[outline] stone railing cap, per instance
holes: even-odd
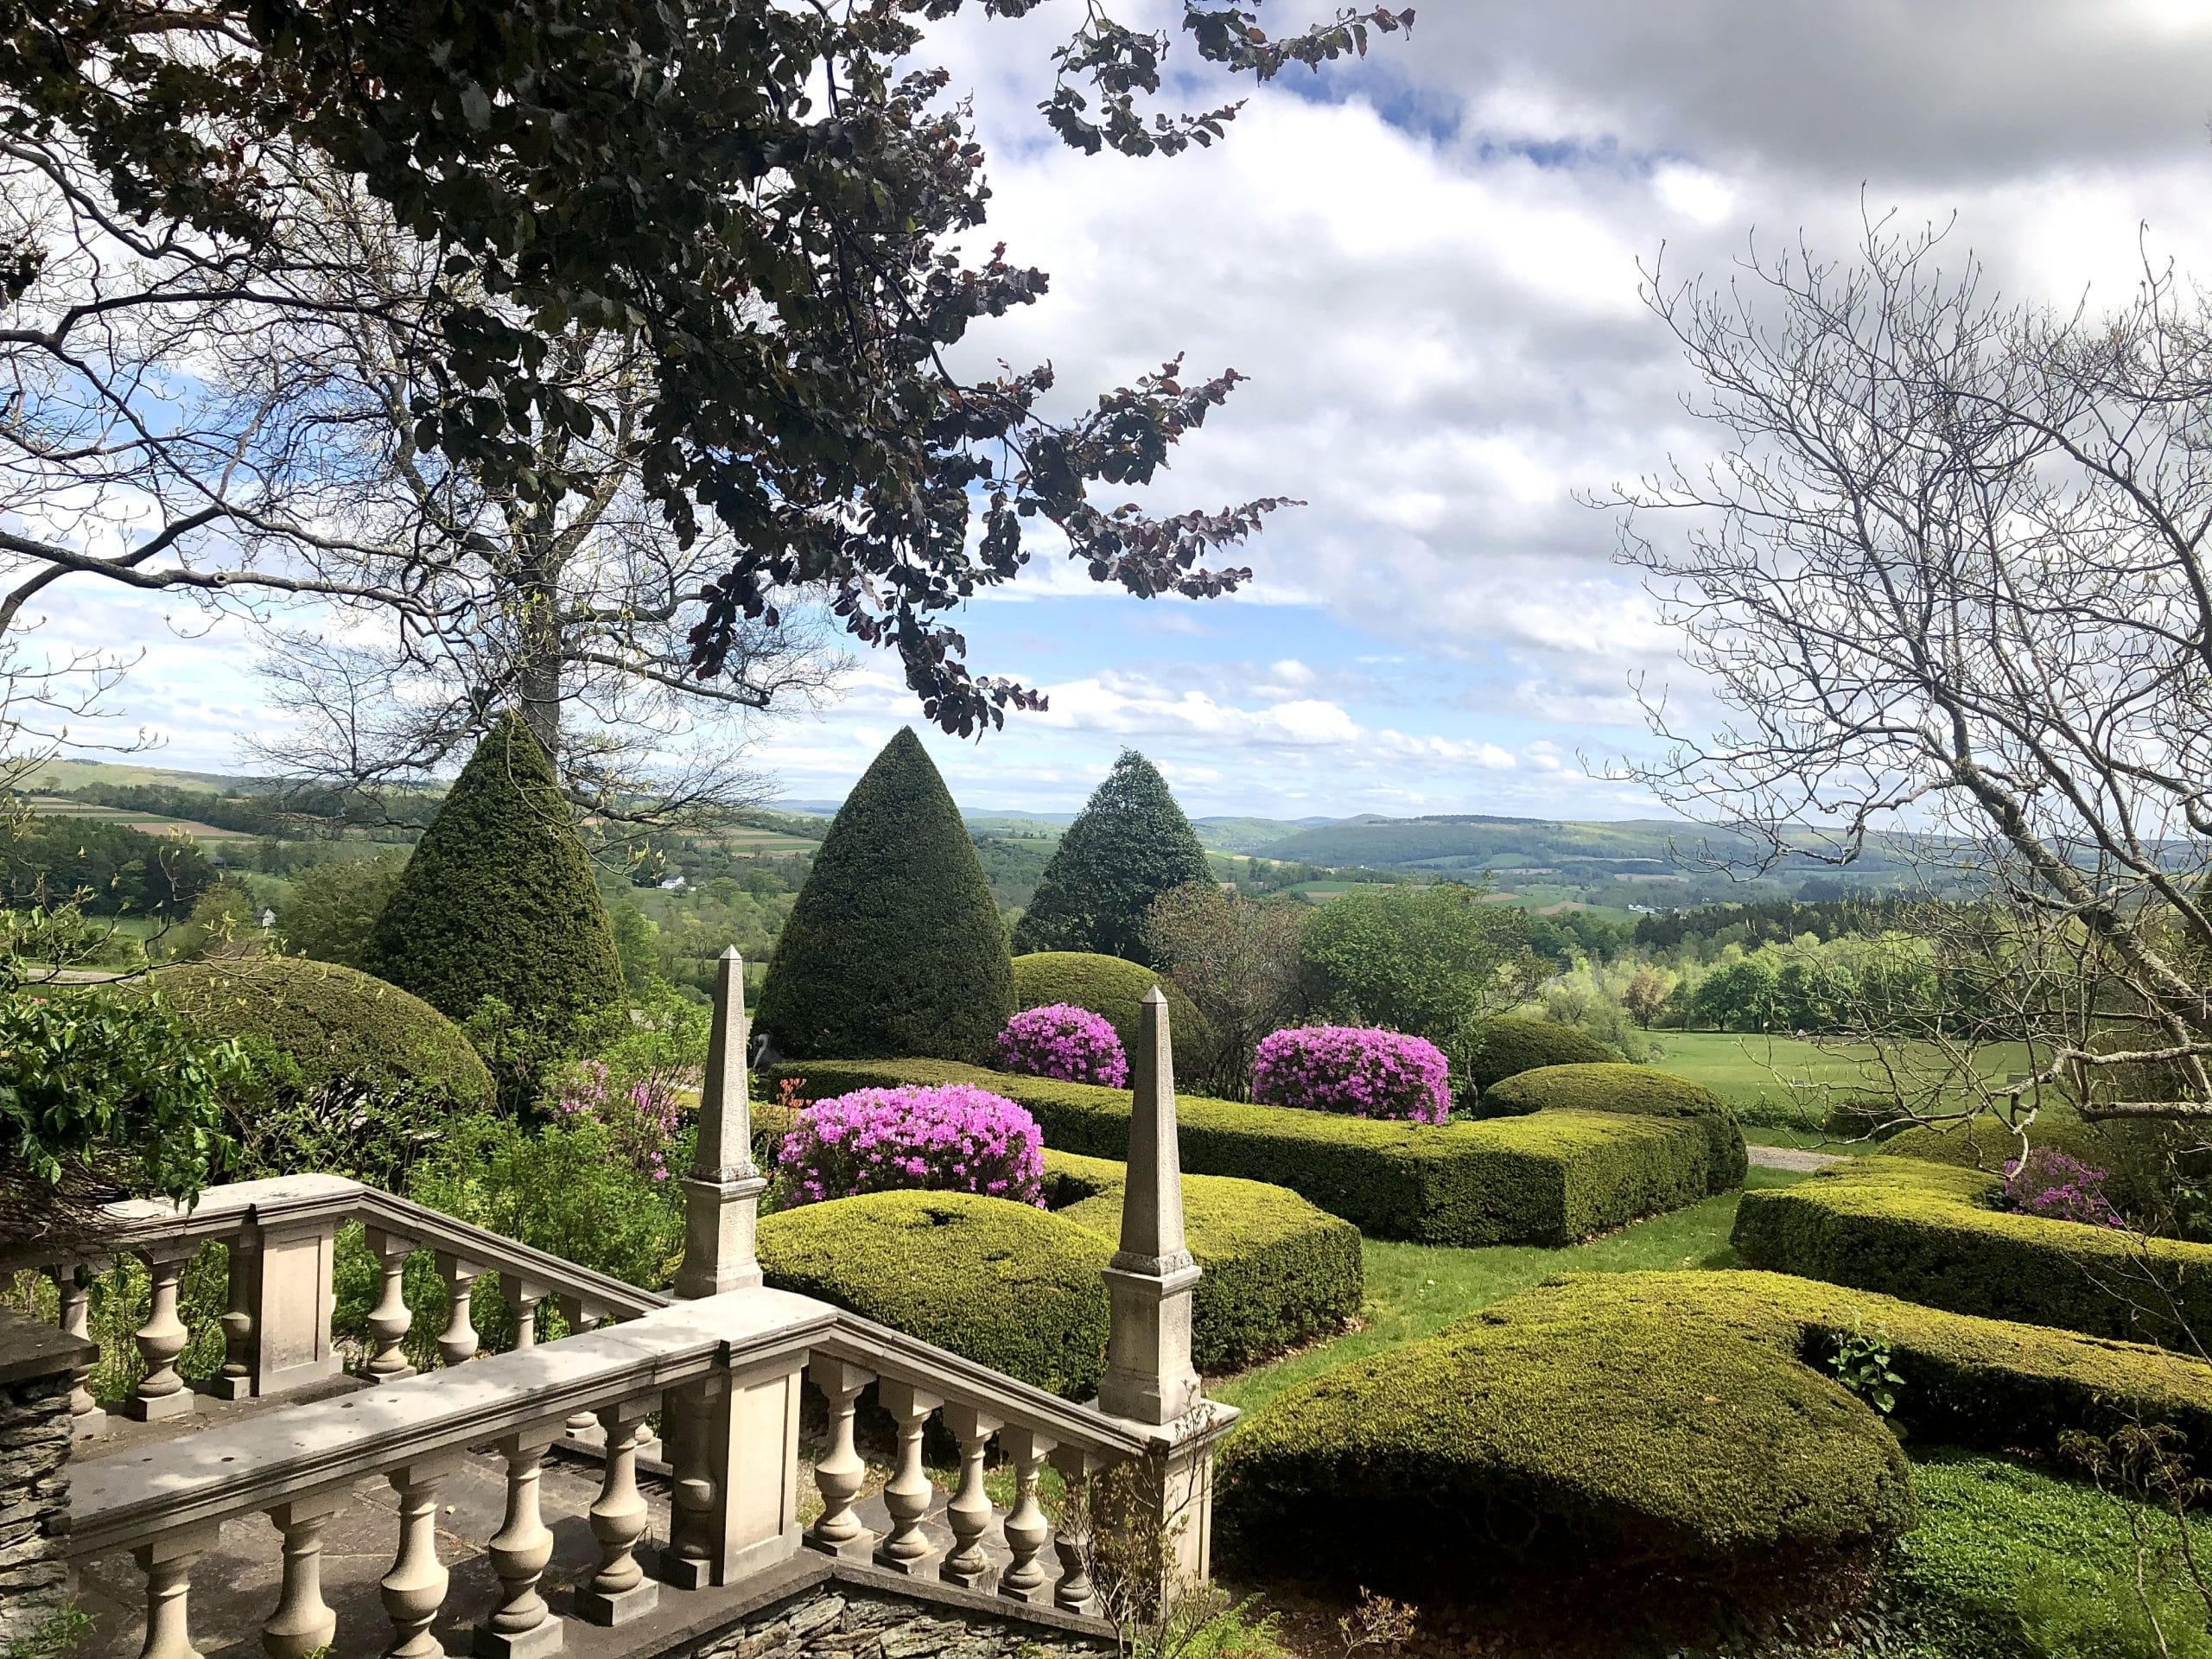
[[[0,1308],[0,1386],[35,1378],[67,1375],[79,1366],[97,1363],[100,1351],[96,1343],[67,1335],[55,1327],[29,1319],[7,1308]]]

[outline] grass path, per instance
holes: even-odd
[[[1339,1364],[1434,1334],[1471,1313],[1563,1272],[1700,1269],[1732,1265],[1730,1241],[1738,1197],[1730,1193],[1619,1230],[1580,1245],[1561,1249],[1516,1246],[1460,1249],[1367,1240],[1363,1247],[1367,1301],[1364,1328],[1231,1378],[1208,1382],[1208,1395],[1249,1410],[1294,1385]],[[1793,1172],[1754,1168],[1745,1184],[1753,1188],[1786,1185],[1805,1178]]]

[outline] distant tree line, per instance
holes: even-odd
[[[1915,902],[1893,895],[1869,895],[1834,900],[1776,900],[1725,905],[1710,905],[1638,918],[1633,931],[1633,942],[1639,946],[1670,951],[1690,941],[1741,944],[1748,950],[1767,944],[1782,944],[1810,933],[1824,944],[1850,934],[1878,934],[1901,927]]]
[[[181,918],[219,879],[219,873],[204,854],[188,840],[149,836],[114,821],[31,816],[0,828],[0,881],[4,881],[5,908],[47,911],[77,901],[86,913],[99,915],[161,915]]]

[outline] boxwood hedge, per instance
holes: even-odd
[[[2188,1159],[2190,1137],[2185,1141],[2171,1126],[2152,1123],[2088,1123],[2076,1119],[2040,1117],[2027,1128],[2030,1147],[2052,1148],[2107,1172],[2107,1194],[2126,1216],[2168,1221],[2170,1175],[2176,1158]],[[2001,1174],[2007,1161],[2020,1156],[2021,1138],[1997,1120],[1984,1116],[1961,1124],[1908,1128],[1891,1137],[1881,1148],[1886,1155],[1911,1158]]]
[[[1543,1018],[1504,1014],[1488,1022],[1468,1062],[1469,1079],[1478,1090],[1486,1090],[1522,1072],[1553,1065],[1616,1062],[1621,1058],[1618,1051],[1574,1027]]]
[[[1827,1376],[1835,1338],[1846,1332],[1879,1332],[1900,1377],[1895,1416],[1917,1438],[1971,1446],[2052,1453],[2068,1431],[2107,1433],[2127,1423],[2171,1423],[2199,1458],[2212,1450],[2212,1365],[2150,1347],[1949,1313],[1801,1278],[1754,1271],[1569,1275],[1499,1304],[1435,1338],[1328,1373],[1253,1413],[1229,1444],[1220,1469],[1223,1537],[1241,1554],[1295,1550],[1294,1560],[1333,1561],[1357,1581],[1379,1584],[1432,1565],[1460,1575],[1507,1538],[1723,1566],[1852,1549],[1909,1526],[1913,1509],[1893,1439]],[[1405,1545],[1422,1540],[1434,1560],[1407,1560]]]
[[[1711,1192],[1717,1192],[1741,1187],[1748,1166],[1746,1145],[1732,1113],[1713,1093],[1694,1082],[1645,1067],[1619,1063],[1549,1065],[1518,1073],[1485,1092],[1479,1107],[1483,1116],[1509,1116],[1561,1110],[1609,1112],[1649,1117],[1694,1120],[1703,1128],[1709,1143]]]
[[[1071,1398],[1095,1389],[1103,1360],[1107,1300],[1101,1275],[1117,1243],[1126,1166],[1108,1160],[1048,1154],[1047,1181],[1054,1211],[961,1193],[887,1192],[779,1211],[760,1220],[758,1248],[766,1278],[778,1287],[819,1297]],[[1183,1187],[1189,1245],[1205,1272],[1193,1299],[1193,1359],[1211,1375],[1240,1369],[1305,1338],[1336,1329],[1360,1310],[1364,1289],[1358,1231],[1282,1189],[1237,1179],[1190,1176]]]
[[[1238,1177],[1288,1188],[1370,1236],[1460,1246],[1521,1243],[1566,1245],[1644,1216],[1694,1204],[1714,1190],[1708,1134],[1699,1122],[1582,1111],[1548,1111],[1531,1116],[1421,1126],[1184,1096],[1178,1099],[1182,1167],[1195,1173]],[[864,1087],[956,1081],[977,1083],[1027,1106],[1038,1118],[1048,1147],[1097,1157],[1126,1157],[1130,1096],[1123,1090],[1000,1073],[944,1061],[794,1062],[772,1075],[804,1079],[805,1095],[817,1099]]]
[[[1359,1230],[1282,1187],[1232,1178],[1192,1175],[1184,1179],[1183,1194],[1188,1246],[1205,1271],[1194,1295],[1194,1358],[1201,1372],[1219,1374],[1239,1370],[1306,1338],[1337,1328],[1360,1311],[1364,1295]],[[1062,1216],[1093,1230],[1109,1253],[1118,1241],[1127,1166],[1121,1162],[1047,1152],[1048,1199]]]
[[[1987,1202],[2002,1179],[1995,1173],[1885,1154],[1840,1165],[1795,1186],[1746,1193],[1734,1227],[1733,1245],[1743,1263],[1885,1293],[1939,1308],[2121,1338],[2171,1343],[2212,1330],[2212,1246],[1996,1211]]]

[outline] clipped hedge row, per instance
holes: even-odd
[[[1710,1192],[1716,1193],[1741,1187],[1748,1167],[1747,1148],[1733,1115],[1718,1096],[1700,1084],[1664,1072],[1623,1063],[1559,1065],[1538,1067],[1507,1078],[1484,1094],[1480,1109],[1484,1116],[1509,1116],[1560,1110],[1604,1112],[1696,1122],[1708,1141]]]
[[[2129,1217],[2160,1217],[2170,1207],[2167,1193],[2171,1164],[2179,1149],[2179,1138],[2171,1126],[2152,1123],[2092,1124],[2075,1120],[2040,1118],[2029,1128],[2027,1140],[2031,1147],[2054,1149],[2107,1172],[2107,1194]],[[2007,1161],[2020,1156],[2020,1138],[2000,1122],[1985,1116],[1961,1124],[1908,1128],[1889,1138],[1881,1147],[1885,1155],[1910,1158],[2001,1174]]]
[[[1046,1172],[1055,1211],[962,1193],[898,1192],[806,1205],[762,1217],[758,1253],[770,1284],[831,1302],[1071,1398],[1095,1391],[1103,1363],[1108,1300],[1101,1275],[1117,1243],[1126,1173],[1122,1163],[1052,1153]],[[1204,1273],[1193,1298],[1193,1360],[1211,1375],[1238,1370],[1305,1338],[1336,1329],[1359,1311],[1364,1292],[1358,1231],[1282,1189],[1227,1178],[1189,1177],[1183,1185],[1187,1241]]]
[[[1183,1194],[1187,1243],[1205,1273],[1193,1296],[1193,1357],[1202,1373],[1218,1374],[1236,1370],[1313,1336],[1337,1328],[1360,1312],[1364,1285],[1359,1230],[1281,1187],[1232,1178],[1193,1175],[1184,1179]],[[1046,1158],[1048,1198],[1065,1218],[1092,1230],[1110,1253],[1118,1242],[1127,1166],[1120,1162],[1048,1151]]]
[[[1532,1116],[1420,1126],[1185,1096],[1179,1097],[1179,1147],[1185,1172],[1247,1179],[1287,1188],[1370,1236],[1459,1246],[1571,1243],[1642,1217],[1694,1204],[1715,1190],[1707,1131],[1695,1121],[1551,1110]],[[809,1097],[827,1097],[856,1089],[911,1083],[974,1082],[1015,1100],[1036,1115],[1048,1147],[1094,1157],[1125,1158],[1131,1098],[1127,1091],[1004,1074],[944,1061],[813,1061],[779,1067],[773,1076],[803,1078]]]
[[[1878,1291],[1953,1312],[2052,1326],[2113,1338],[2171,1343],[2212,1330],[2212,1245],[2141,1236],[2131,1232],[2000,1211],[1986,1206],[2002,1178],[1993,1173],[1887,1154],[1841,1164],[1795,1186],[1745,1193],[1732,1241],[1744,1264]]]
[[[1540,1017],[1508,1014],[1491,1019],[1483,1028],[1480,1042],[1468,1059],[1468,1077],[1477,1089],[1486,1092],[1507,1079],[1529,1071],[1555,1065],[1618,1062],[1622,1057],[1617,1050],[1574,1027]]]
[[[1653,1273],[1566,1276],[1495,1306],[1433,1339],[1330,1372],[1253,1413],[1224,1451],[1218,1504],[1225,1543],[1257,1564],[1270,1552],[1334,1563],[1357,1583],[1403,1582],[1429,1568],[1462,1576],[1513,1539],[1548,1563],[1554,1546],[1660,1557],[1692,1568],[1760,1564],[1854,1551],[1910,1526],[1913,1503],[1894,1438],[1826,1373],[1834,1337],[1855,1330],[1885,1335],[1898,1376],[1896,1416],[1917,1436],[1981,1448],[2053,1452],[2069,1430],[2107,1433],[2134,1421],[2172,1424],[2199,1458],[2212,1451],[2212,1365],[2149,1347],[1949,1313],[1812,1281],[1761,1272]]]

